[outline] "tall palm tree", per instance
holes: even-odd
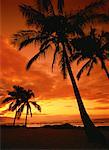
[[[8,91],[8,93],[9,97],[5,98],[2,103],[7,103],[11,102],[9,106],[9,110],[11,111],[15,111],[16,110],[15,116],[14,118],[13,127],[15,124],[16,119],[19,119],[21,116],[22,111],[23,113],[24,107],[25,106],[27,106],[26,116],[25,123],[25,127],[27,123],[27,115],[29,114],[29,110],[32,118],[32,112],[30,103],[36,107],[39,111],[41,111],[41,107],[35,102],[33,101],[29,101],[30,98],[31,100],[32,95],[34,98],[34,92],[33,94],[32,90],[26,90],[22,87],[14,85],[13,88],[15,89],[12,91]]]
[[[91,30],[89,34],[90,35],[87,35],[81,38],[78,38],[72,39],[71,43],[73,44],[76,50],[75,55],[74,53],[71,57],[71,61],[73,61],[77,60],[77,64],[79,64],[81,62],[85,60],[88,60],[85,63],[82,67],[77,74],[77,79],[79,80],[81,76],[81,75],[84,71],[84,70],[88,69],[87,76],[91,74],[90,73],[93,68],[94,64],[97,64],[98,62],[98,60],[101,64],[101,68],[105,71],[106,75],[108,78],[109,80],[109,72],[106,66],[106,65],[105,61],[109,60],[109,32],[106,32],[102,31],[100,35],[99,33],[97,36],[96,29],[92,28],[91,29]]]
[[[96,9],[102,6],[108,0],[99,0],[96,2],[89,5],[75,14],[66,15],[63,11],[64,2],[65,1],[61,0],[58,2],[58,13],[54,11],[53,6],[50,0],[44,1],[46,0],[39,0],[38,3],[40,7],[37,9],[31,6],[25,5],[26,4],[20,5],[20,9],[22,13],[26,20],[27,25],[33,28],[31,29],[33,30],[22,30],[13,35],[12,43],[16,46],[18,46],[20,50],[29,44],[33,43],[36,44],[40,41],[41,45],[39,51],[28,63],[26,68],[29,69],[32,63],[36,60],[43,54],[45,54],[47,50],[49,50],[50,46],[53,45],[55,46],[53,62],[52,63],[52,70],[53,68],[58,54],[60,58],[60,68],[63,74],[64,78],[66,78],[68,72],[77,101],[80,112],[81,117],[85,128],[86,133],[89,139],[94,140],[99,140],[100,133],[97,130],[88,115],[86,111],[75,80],[71,67],[69,58],[72,53],[72,49],[73,47],[69,39],[73,36],[71,35],[83,36],[84,34],[82,27],[87,23],[95,20],[101,22],[105,22],[109,21],[109,17],[105,14],[97,14]]]

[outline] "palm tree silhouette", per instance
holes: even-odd
[[[26,20],[27,25],[33,28],[31,29],[33,30],[22,30],[13,35],[12,40],[12,44],[19,47],[19,50],[32,43],[37,44],[37,42],[40,42],[41,44],[39,51],[28,63],[26,68],[29,69],[32,63],[36,60],[42,55],[46,53],[49,49],[51,45],[55,46],[53,62],[52,63],[52,70],[53,68],[58,54],[60,59],[59,65],[65,79],[67,76],[67,70],[70,77],[75,96],[76,97],[81,116],[85,129],[87,135],[90,140],[99,140],[99,136],[100,134],[95,127],[88,115],[86,111],[81,97],[74,77],[72,71],[69,58],[72,54],[72,51],[73,47],[71,43],[71,39],[72,35],[76,35],[80,37],[84,35],[82,28],[85,24],[95,20],[101,22],[105,22],[109,21],[109,17],[105,14],[98,14],[95,10],[103,5],[104,5],[107,0],[100,0],[87,6],[83,9],[74,14],[75,13],[67,15],[63,12],[64,1],[62,0],[58,1],[58,11],[56,12],[54,11],[53,6],[50,0],[44,1],[46,0],[39,0],[37,3],[38,8],[37,9],[34,7],[23,4],[19,6],[22,13]]]
[[[41,112],[41,108],[40,105],[39,105],[35,102],[30,100],[33,96],[34,98],[34,92],[33,94],[32,90],[27,90],[23,89],[21,92],[21,95],[22,103],[19,107],[17,111],[17,118],[19,119],[20,118],[25,106],[26,106],[26,113],[25,124],[26,127],[27,123],[27,116],[29,115],[29,111],[32,118],[32,112],[31,107],[30,103],[31,104]]]
[[[71,61],[77,60],[77,64],[78,64],[83,61],[86,60],[87,60],[83,66],[82,67],[77,74],[77,79],[79,80],[81,76],[81,75],[84,71],[84,70],[88,69],[87,76],[91,74],[90,73],[93,68],[94,64],[97,64],[99,60],[101,64],[101,68],[104,69],[105,72],[107,77],[109,78],[109,73],[105,63],[106,60],[109,60],[109,32],[106,32],[102,31],[101,34],[96,35],[96,30],[95,28],[91,28],[91,30],[89,34],[90,35],[87,35],[81,38],[76,38],[71,41],[74,46],[76,50],[75,54],[71,56]]]
[[[12,91],[8,91],[8,93],[9,97],[5,98],[2,103],[10,103],[9,108],[9,110],[14,111],[16,110],[15,116],[14,119],[13,125],[14,127],[17,115],[17,111],[18,107],[20,106],[22,102],[21,101],[20,92],[22,89],[23,88],[15,85],[13,87],[14,90]]]
[[[29,114],[29,110],[32,118],[32,113],[30,103],[36,107],[39,111],[41,111],[41,107],[35,102],[31,101],[28,100],[31,99],[32,95],[34,98],[34,92],[33,94],[32,90],[26,90],[22,87],[14,85],[13,88],[15,90],[11,91],[8,91],[8,93],[9,97],[5,98],[2,103],[7,103],[11,102],[9,106],[9,110],[11,111],[15,111],[16,110],[15,116],[14,119],[13,126],[15,126],[15,122],[17,118],[18,120],[21,116],[22,111],[23,113],[24,106],[27,106],[27,110],[26,114],[25,125],[26,127],[27,121],[27,115]]]

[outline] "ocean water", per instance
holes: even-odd
[[[66,117],[62,118],[61,116],[57,118],[58,117],[53,118],[52,115],[50,118],[46,117],[42,117],[44,116],[40,117],[39,119],[36,117],[28,117],[27,126],[30,127],[40,127],[46,125],[61,125],[67,123],[68,123],[74,126],[83,126],[83,124],[80,117],[71,117],[73,116],[68,117],[64,118]],[[109,117],[107,116],[104,117],[100,116],[95,117],[91,116],[91,118],[93,122],[96,126],[109,126]],[[0,117],[0,125],[11,125],[9,126],[13,125],[13,122],[14,118],[2,117]],[[21,119],[16,119],[16,125],[21,125],[21,126],[25,124],[25,118],[19,118]]]
[[[55,122],[57,121],[53,122],[28,122],[27,127],[41,127],[47,125],[61,125],[67,123],[71,124],[73,126],[79,126],[83,127],[83,122],[82,124],[81,120],[77,120],[73,121],[69,121]],[[109,126],[109,118],[105,118],[104,120],[102,119],[93,119],[93,124],[94,122],[95,126]],[[9,126],[13,125],[13,120],[9,121],[11,122],[3,122],[5,121],[0,122],[0,125],[9,125]],[[22,126],[23,124],[24,126],[24,121],[16,121],[16,125]]]
[[[58,122],[44,123],[33,123],[26,125],[29,127],[40,127],[46,125],[61,125],[67,123],[71,124],[73,126],[79,126],[83,127],[83,123],[80,121],[77,121],[73,122]],[[109,126],[109,120],[108,118],[108,122],[101,121],[99,120],[100,121],[97,120],[93,122],[95,125],[96,126]]]

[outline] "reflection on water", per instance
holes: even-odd
[[[42,122],[44,121],[40,122],[28,122],[27,127],[41,127],[45,125],[59,125],[63,124],[68,123],[74,126],[83,126],[82,122],[80,121],[82,120],[77,119],[79,120],[71,121],[73,122],[66,120],[67,121],[55,122],[57,121],[53,122]],[[93,119],[94,124],[97,126],[109,126],[109,118],[102,119],[98,118],[100,119]],[[0,125],[12,125],[13,123],[13,121],[7,122],[2,121],[1,123],[0,121]],[[20,121],[22,122],[16,122],[16,126],[17,125],[21,126],[24,125],[24,122]]]

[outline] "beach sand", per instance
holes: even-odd
[[[93,143],[88,141],[86,136],[84,132],[84,128],[65,129],[61,129],[43,128],[33,128],[15,127],[1,127],[1,148],[4,149],[14,149],[12,150],[21,149],[95,149],[95,148],[99,149],[103,149],[105,147],[98,143]],[[109,139],[109,128],[103,129],[101,127],[102,132],[105,136],[108,141]]]

